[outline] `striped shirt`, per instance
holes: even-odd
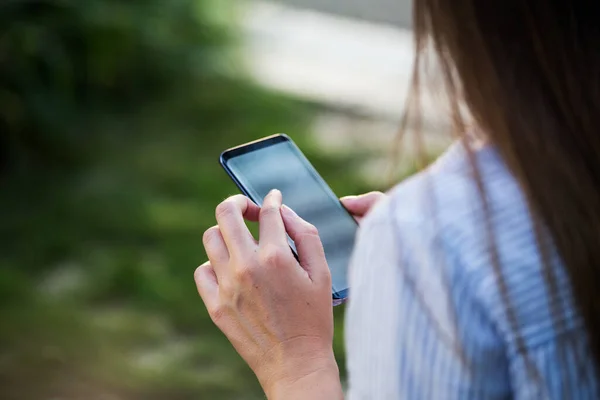
[[[551,254],[551,268],[557,278],[557,291],[549,296],[527,206],[518,185],[492,147],[484,147],[476,152],[475,159],[484,180],[496,246],[508,294],[503,298],[491,260],[481,197],[472,178],[472,167],[462,146],[455,145],[428,170],[399,185],[369,215],[360,229],[350,271],[351,297],[346,318],[346,343],[349,380],[348,396],[351,400],[374,399],[600,399],[600,393],[581,318],[575,311],[567,277],[556,254]]]

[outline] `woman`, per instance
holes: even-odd
[[[362,223],[351,268],[351,297],[346,324],[350,399],[486,399],[505,398],[600,399],[598,380],[600,357],[600,102],[600,4],[581,0],[506,0],[499,2],[471,0],[416,0],[414,7],[417,59],[409,123],[418,118],[418,94],[427,55],[435,54],[450,100],[457,144],[430,168],[400,185],[381,200],[377,194],[343,200],[345,205],[360,218],[376,203]],[[343,395],[331,344],[333,329],[329,274],[317,231],[281,204],[281,193],[273,191],[260,210],[240,195],[217,206],[217,226],[206,232],[204,242],[210,261],[198,269],[194,278],[213,319],[252,368],[270,399],[342,399]],[[260,242],[253,240],[242,219],[259,220]],[[284,233],[291,235],[299,252],[299,262],[290,254]],[[465,129],[465,109],[476,129]]]

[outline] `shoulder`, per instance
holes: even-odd
[[[486,225],[487,218],[501,242],[509,236],[531,231],[528,209],[519,186],[493,148],[489,147],[474,151],[471,159],[460,144],[455,144],[428,169],[405,180],[390,191],[387,199],[379,204],[363,222],[363,236],[372,236],[374,227],[387,226],[400,240],[423,246],[434,246],[438,252],[443,251],[446,257],[454,258],[458,257],[470,265],[474,254],[482,256],[488,253],[489,247],[486,236],[488,229]],[[479,187],[474,178],[474,168],[478,169],[483,186]],[[520,244],[529,249],[531,243],[524,239]],[[484,207],[484,197],[487,203]]]
[[[488,311],[500,302],[496,284],[496,277],[490,262],[490,243],[485,219],[490,218],[501,256],[510,261],[511,254],[533,258],[537,255],[528,216],[527,208],[518,185],[492,147],[475,151],[472,160],[459,144],[452,147],[431,167],[399,184],[389,192],[389,196],[376,207],[365,220],[359,234],[356,252],[375,261],[385,258],[394,260],[394,265],[378,262],[371,264],[367,273],[379,275],[390,274],[393,267],[402,269],[402,278],[408,281],[443,325],[449,326],[454,311],[443,303],[455,299],[455,309],[461,300],[468,298]],[[473,178],[473,165],[479,168],[490,213],[486,216],[482,192]],[[532,259],[530,265],[535,265],[538,260]],[[494,320],[500,315],[489,315]],[[366,268],[357,264],[356,269]]]
[[[519,185],[494,149],[490,147],[474,152],[472,159],[461,148],[454,146],[430,168],[406,180],[390,191],[388,199],[377,207],[365,221],[359,236],[357,252],[365,245],[380,257],[394,255],[397,266],[403,270],[403,279],[408,279],[426,302],[435,303],[441,293],[447,293],[454,301],[454,309],[460,310],[462,301],[468,299],[484,311],[508,342],[514,340],[503,297],[498,286],[498,273],[502,277],[515,310],[522,333],[531,347],[546,339],[536,334],[536,327],[550,320],[543,276],[540,271],[542,264],[527,203]],[[569,286],[558,257],[554,253],[553,264],[558,276],[561,295],[569,299]],[[377,244],[385,242],[382,235],[393,235],[394,246],[391,250]],[[473,165],[479,170],[483,186],[479,188],[473,176]],[[499,271],[495,270],[491,255],[492,247],[497,251]],[[445,310],[436,304],[429,305],[432,309]],[[445,319],[445,312],[440,312],[439,318]]]
[[[400,229],[406,224],[433,228],[442,233],[446,230],[459,230],[466,233],[480,230],[483,211],[483,194],[494,212],[504,208],[523,211],[524,204],[520,189],[499,155],[493,147],[484,147],[473,151],[471,157],[458,142],[451,147],[430,167],[402,182],[389,192],[388,215],[393,215]],[[479,172],[482,186],[478,187],[474,174],[475,168]]]
[[[361,229],[365,232],[371,231],[376,227],[386,226],[395,232],[396,237],[413,242],[429,243],[443,246],[445,250],[451,252],[469,243],[472,250],[482,249],[475,244],[486,242],[481,233],[485,231],[484,194],[492,211],[492,217],[504,210],[520,216],[527,210],[518,186],[493,148],[484,148],[473,153],[473,158],[469,159],[467,153],[459,144],[455,144],[429,168],[405,180],[390,191],[387,198],[376,207],[365,220]],[[473,177],[474,166],[479,170],[483,184],[483,192]],[[372,236],[373,232],[369,234],[363,233],[363,236]]]
[[[366,368],[360,368],[362,364],[379,363],[394,376],[402,375],[402,384],[388,388],[402,394],[403,386],[421,382],[423,387],[441,393],[451,389],[465,393],[478,385],[479,381],[464,374],[463,356],[467,357],[481,376],[493,375],[497,386],[485,389],[503,394],[507,388],[505,372],[503,341],[498,331],[495,319],[490,315],[489,298],[480,298],[482,278],[494,277],[488,266],[471,264],[468,252],[486,252],[486,247],[477,228],[477,217],[470,216],[477,212],[480,196],[470,177],[469,166],[458,148],[453,148],[431,168],[405,181],[393,189],[385,200],[381,201],[365,220],[360,229],[350,274],[351,298],[347,316],[349,359],[351,377],[362,376]],[[446,368],[443,376],[433,376],[419,366],[422,359],[434,357],[440,368]],[[480,242],[477,249],[468,247],[465,243],[476,239]],[[371,357],[361,355],[365,348],[370,349]],[[390,351],[400,355],[396,358],[389,357]],[[370,340],[387,345],[369,344]]]

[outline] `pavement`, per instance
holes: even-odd
[[[252,76],[265,86],[329,105],[347,108],[387,118],[398,118],[407,92],[413,65],[413,48],[411,31],[312,11],[284,6],[277,3],[250,1],[244,9],[242,18],[244,29],[246,59]]]
[[[386,151],[397,134],[410,85],[414,61],[413,31],[392,24],[360,20],[282,4],[278,2],[246,1],[242,10],[243,36],[245,40],[243,48],[245,61],[252,78],[264,86],[321,104],[328,110],[315,120],[314,137],[326,148],[332,151],[349,151],[357,146]],[[441,116],[439,100],[428,91],[422,95],[423,116],[427,131],[427,142],[434,147],[444,147],[447,141],[439,138],[439,132],[448,124]],[[371,179],[381,175],[378,166],[364,167]],[[414,150],[407,147],[405,160],[409,163]],[[340,0],[329,0],[338,4]]]
[[[278,0],[279,3],[302,8],[364,20],[380,23],[388,23],[403,28],[410,28],[412,17],[412,0],[311,0]]]

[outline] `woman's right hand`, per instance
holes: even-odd
[[[331,278],[322,244],[315,227],[303,220],[290,209],[282,205],[282,194],[274,189],[265,199],[261,209],[243,195],[232,196],[218,206],[216,212],[217,225],[206,232],[203,241],[209,260],[196,270],[195,277],[199,292],[213,320],[256,374],[269,399],[342,399],[342,390],[332,345],[334,327],[331,292]],[[258,221],[260,232],[256,241],[243,220]],[[296,259],[289,246],[288,235],[294,242],[299,255]]]
[[[342,198],[341,201],[344,206],[352,215],[356,220],[359,224],[362,220],[375,205],[381,200],[387,196],[383,193],[379,192],[371,192],[366,194],[358,196],[350,196]]]

